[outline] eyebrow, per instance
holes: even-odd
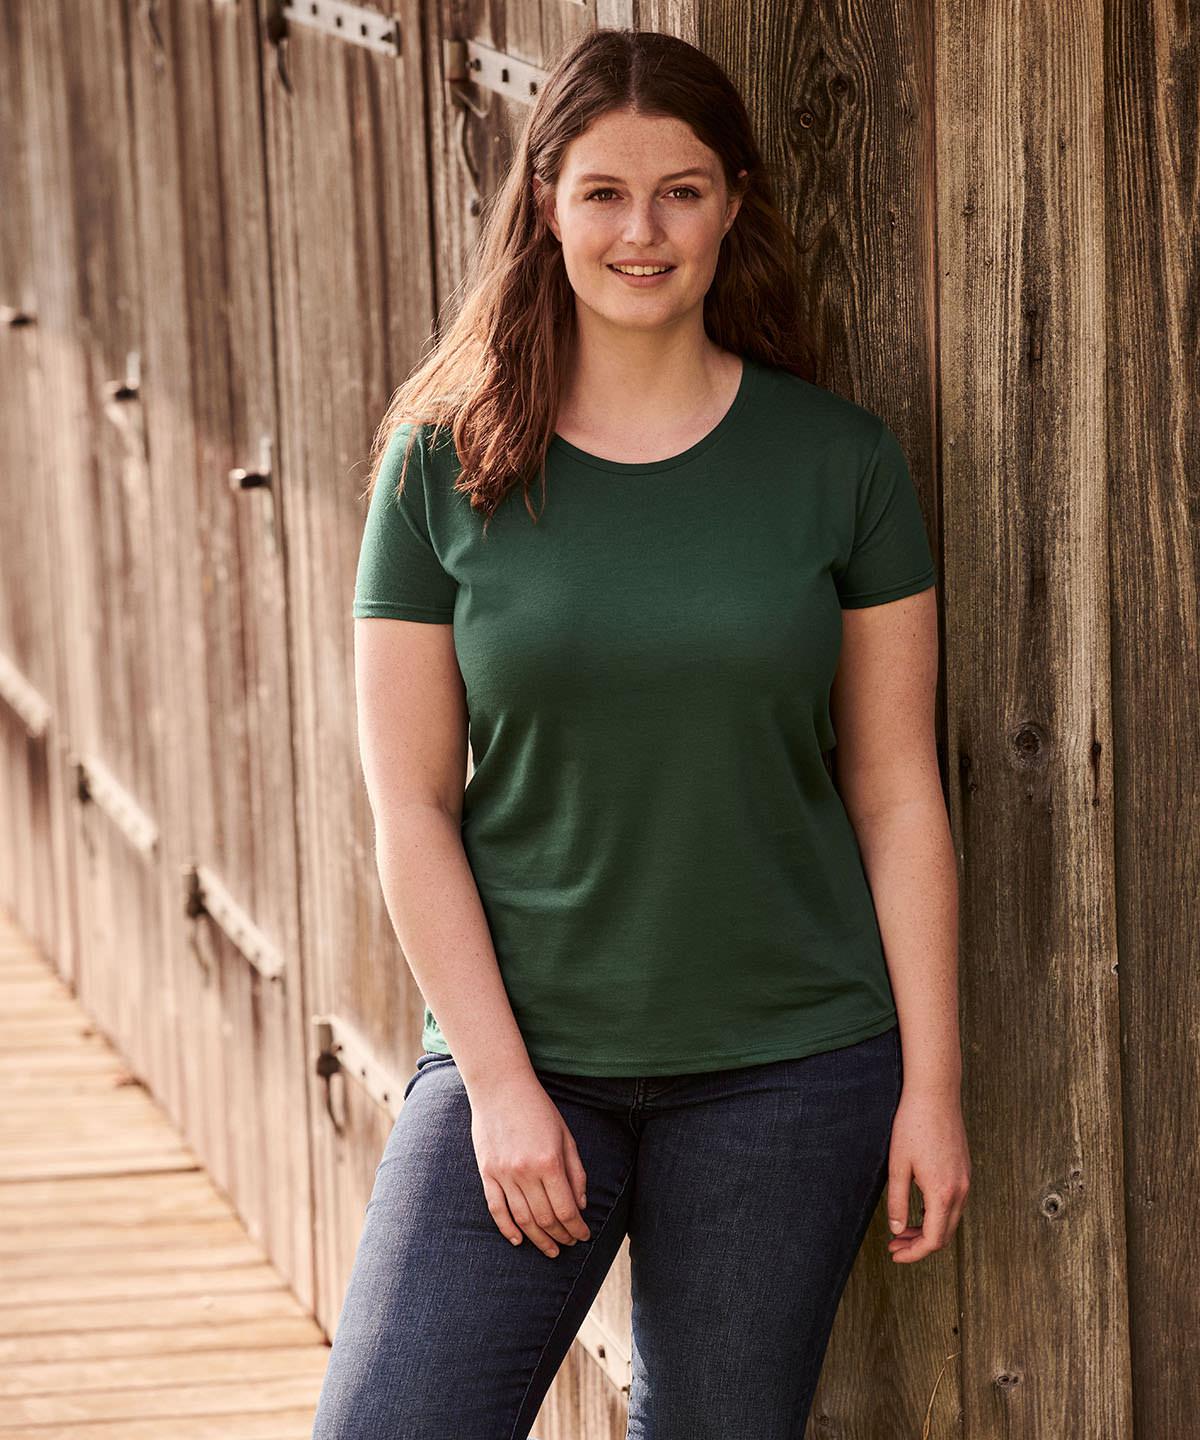
[[[695,167],[660,177],[659,184],[674,180],[678,180],[691,176],[700,176],[708,180],[712,180],[712,173],[708,168]],[[605,174],[589,173],[577,177],[577,183],[609,182],[622,183],[620,177]]]

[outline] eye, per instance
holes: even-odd
[[[699,194],[693,187],[683,185],[673,187],[668,193],[673,195],[682,192],[689,198],[700,198]],[[617,193],[609,187],[602,187],[587,194],[584,200],[592,200],[601,195],[611,195]]]

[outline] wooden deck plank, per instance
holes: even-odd
[[[263,1349],[312,1343],[325,1350],[321,1331],[312,1316],[300,1314],[286,1317],[237,1319],[223,1323],[181,1324],[165,1328],[143,1324],[116,1329],[83,1331],[49,1331],[43,1335],[22,1333],[0,1338],[0,1374],[5,1367],[39,1362],[102,1358],[110,1356],[152,1357],[160,1354],[217,1353],[227,1350]]]
[[[287,1287],[160,1107],[47,963],[0,915],[0,1080],[8,1102],[0,1119],[0,1266],[5,1304],[0,1310],[0,1440],[248,1440],[307,1440],[329,1350],[321,1328]]]
[[[6,1398],[0,1425],[0,1436],[11,1426],[56,1424],[160,1417],[164,1423],[164,1434],[173,1434],[173,1422],[177,1417],[245,1415],[315,1405],[320,1386],[321,1371],[312,1365],[306,1374],[276,1376],[248,1381],[213,1380],[198,1384],[136,1385],[121,1389],[79,1389],[69,1392],[32,1394]]]
[[[167,1429],[162,1418],[139,1420],[124,1418],[117,1420],[44,1425],[40,1424],[0,1428],[4,1440],[165,1440],[169,1434],[170,1440],[309,1440],[312,1424],[312,1406],[270,1413],[210,1415],[171,1418]]]
[[[10,1184],[0,1183],[0,1221],[10,1224],[23,1214],[47,1212],[55,1216],[78,1212],[93,1220],[100,1209],[105,1211],[106,1224],[139,1223],[152,1218],[197,1219],[216,1215],[229,1216],[229,1207],[200,1168],[190,1172],[173,1172],[157,1176],[59,1177]]]
[[[5,1302],[11,1305],[43,1305],[136,1297],[144,1299],[170,1294],[177,1298],[218,1294],[253,1293],[278,1289],[281,1283],[278,1274],[269,1263],[256,1263],[204,1268],[199,1266],[137,1273],[116,1271],[97,1274],[83,1274],[66,1271],[58,1275],[31,1276],[6,1285]]]
[[[169,1218],[139,1228],[138,1235],[143,1248],[173,1248],[191,1246],[198,1250],[206,1250],[213,1246],[228,1245],[247,1237],[239,1220],[228,1212],[208,1219],[174,1221]],[[93,1217],[91,1224],[80,1221],[68,1224],[40,1238],[38,1242],[46,1254],[58,1250],[67,1252],[107,1245],[111,1242],[125,1243],[129,1229],[116,1229]],[[6,1252],[21,1253],[28,1248],[28,1239],[19,1245],[8,1235],[0,1233],[0,1256]]]
[[[76,1277],[132,1276],[165,1272],[181,1274],[186,1270],[198,1273],[243,1267],[262,1263],[258,1248],[251,1240],[242,1238],[232,1243],[199,1249],[192,1247],[146,1246],[137,1232],[125,1231],[121,1238],[99,1249],[90,1247],[67,1252],[47,1252],[37,1248],[6,1256],[3,1267],[6,1279],[12,1287],[25,1281],[68,1275]]]
[[[141,1387],[158,1387],[214,1381],[255,1381],[297,1376],[309,1379],[324,1374],[325,1356],[316,1348],[308,1344],[205,1352],[168,1353],[154,1356],[90,1358],[9,1366],[0,1377],[0,1399],[6,1403],[15,1397],[27,1395],[47,1395],[75,1391],[130,1390]]]

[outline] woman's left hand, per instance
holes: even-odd
[[[886,1199],[889,1227],[895,1231],[887,1246],[895,1263],[912,1263],[946,1246],[958,1224],[970,1184],[971,1168],[959,1091],[904,1087],[893,1122]],[[924,1211],[921,1226],[907,1225],[912,1180],[921,1190]]]

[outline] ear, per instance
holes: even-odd
[[[553,188],[542,181],[540,177],[535,174],[532,178],[532,184],[536,203],[542,211],[548,226],[561,244],[561,236],[557,224],[557,218],[555,214],[555,200]]]
[[[739,211],[744,192],[731,196],[728,203],[729,211],[727,222],[723,233],[727,233],[734,222]],[[740,180],[748,174],[747,170],[743,168],[737,172],[737,179]]]

